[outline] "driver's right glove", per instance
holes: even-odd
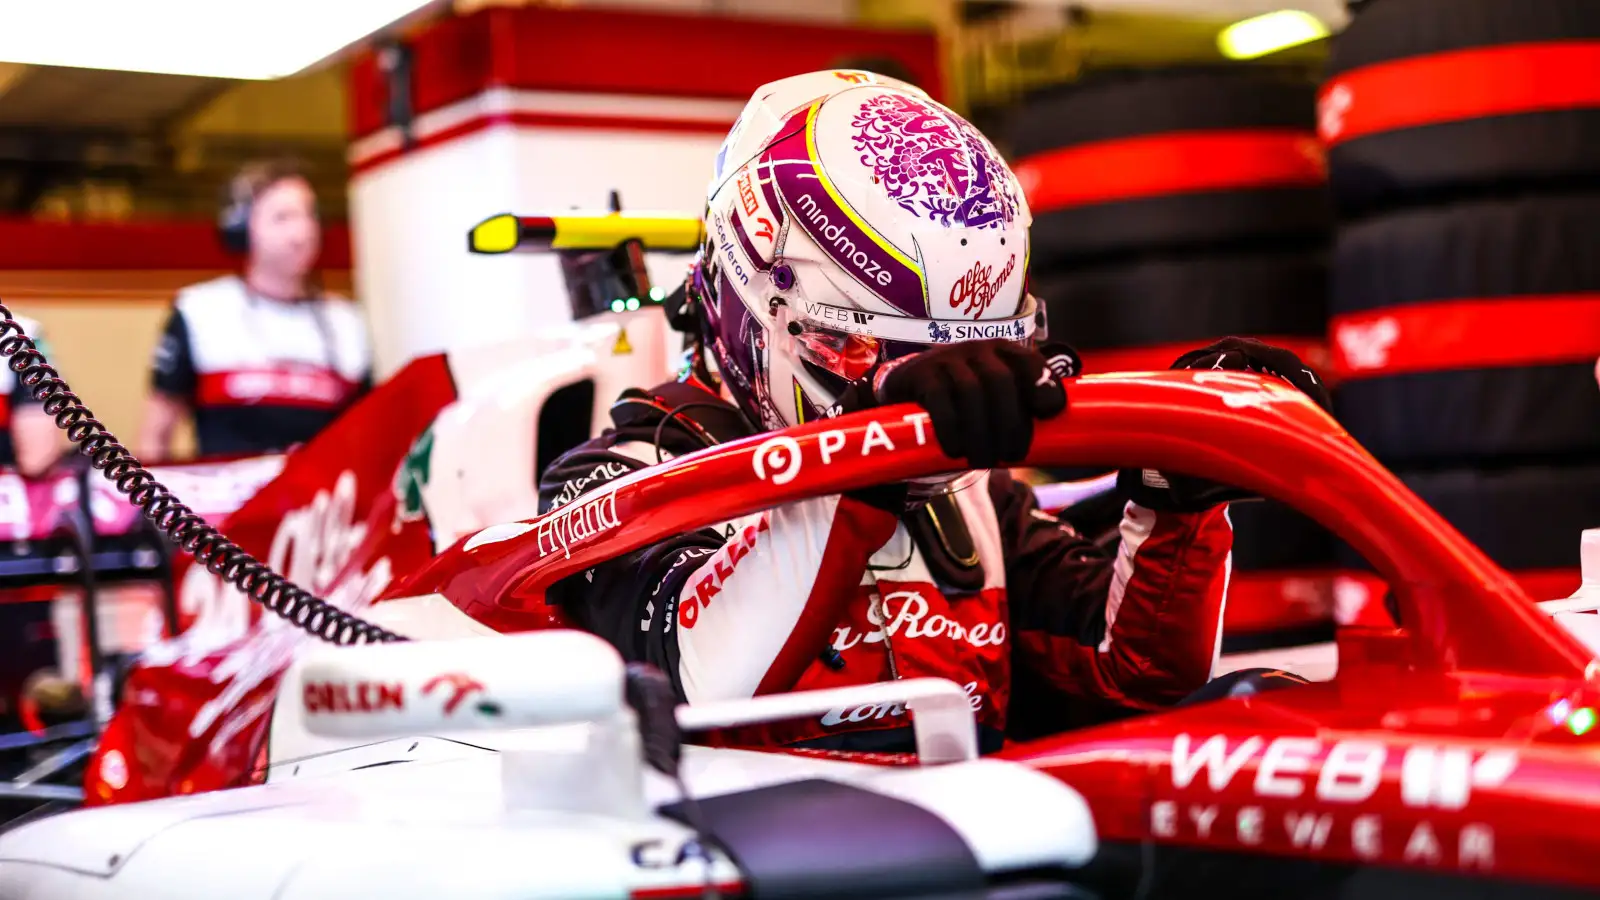
[[[1024,460],[1031,445],[1035,421],[1053,418],[1064,411],[1068,402],[1061,378],[1074,375],[1075,357],[1068,348],[1045,346],[1043,350],[1009,340],[985,340],[939,346],[886,364],[875,374],[872,385],[874,398],[880,404],[914,402],[927,411],[938,445],[947,456],[964,461],[973,469],[987,469]]]

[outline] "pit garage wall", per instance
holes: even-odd
[[[39,320],[49,338],[51,358],[72,386],[111,431],[130,445],[136,438],[149,381],[149,361],[174,297],[181,287],[237,270],[238,261],[222,252],[209,222],[145,221],[94,223],[62,223],[23,219],[0,219],[0,298],[15,313]],[[351,283],[349,236],[343,223],[325,223],[320,275],[325,288],[348,295]],[[180,434],[176,452],[187,456],[192,450],[192,434]]]
[[[715,152],[748,96],[762,83],[806,71],[890,60],[937,97],[942,95],[937,43],[931,33],[843,27],[755,18],[722,18],[609,10],[495,7],[437,24],[406,42],[411,68],[409,87],[386,76],[375,54],[359,61],[352,69],[351,221],[356,287],[370,310],[378,375],[383,378],[417,355],[506,338],[570,318],[557,262],[548,256],[474,257],[466,252],[466,234],[474,224],[494,214],[605,209],[611,190],[619,190],[625,210],[699,214]],[[652,275],[664,285],[682,278],[683,258],[652,259]],[[401,104],[411,108],[409,141],[390,111]]]

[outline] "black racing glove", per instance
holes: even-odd
[[[1171,368],[1193,370],[1207,369],[1250,372],[1278,377],[1308,396],[1325,411],[1331,411],[1331,397],[1324,383],[1313,369],[1292,352],[1251,338],[1229,337],[1203,348],[1188,352],[1178,358]],[[1198,512],[1223,503],[1258,498],[1240,489],[1185,475],[1167,475],[1152,469],[1125,469],[1119,472],[1118,489],[1136,503],[1157,511]]]
[[[1184,354],[1172,365],[1171,369],[1207,369],[1243,371],[1278,377],[1308,396],[1322,409],[1331,413],[1331,397],[1324,383],[1311,367],[1292,352],[1252,338],[1228,337],[1210,345]]]
[[[1061,379],[1077,375],[1077,355],[1063,345],[1047,345],[1040,349],[1009,341],[987,340],[941,346],[891,362],[878,370],[872,381],[873,400],[884,405],[911,401],[927,410],[937,442],[945,455],[966,461],[973,469],[984,469],[1022,461],[1030,448],[1036,420],[1049,419],[1064,412],[1068,399]]]

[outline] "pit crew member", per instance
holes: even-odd
[[[56,427],[53,417],[44,412],[42,403],[34,399],[32,391],[21,383],[19,374],[6,366],[0,374],[0,467],[12,467],[25,478],[36,478],[47,474],[62,458],[65,445],[63,433]],[[16,316],[18,323],[47,357],[51,352],[41,324],[26,316]]]
[[[998,467],[1026,456],[1035,421],[1063,413],[1067,400],[1048,351],[1035,347],[1039,303],[1024,290],[1031,216],[1014,174],[978,130],[910,84],[863,72],[819,72],[769,83],[750,101],[719,152],[709,195],[706,244],[686,291],[686,312],[699,326],[698,366],[681,382],[626,392],[612,409],[615,428],[557,460],[540,479],[544,510],[562,508],[629,471],[714,444],[875,405],[913,402],[927,411],[925,436],[975,472],[794,503],[714,529],[680,536],[608,563],[557,586],[556,598],[581,625],[609,638],[626,657],[662,667],[688,703],[922,676],[947,677],[967,688],[987,751],[1002,743],[1013,684],[1028,678],[1092,718],[1174,704],[1206,684],[1216,657],[1232,536],[1222,487],[1150,471],[1121,473],[1129,496],[1116,555],[1108,555],[1035,505],[1030,491]],[[910,749],[904,710],[873,705],[723,736],[730,742],[857,750]],[[1252,341],[1230,339],[1183,356],[1176,366],[1269,371],[1326,400],[1314,375],[1289,352]]]
[[[179,292],[152,360],[151,387],[139,440],[139,455],[149,461],[169,458],[177,423],[192,415],[200,456],[241,455],[282,450],[312,438],[370,386],[370,347],[361,315],[352,302],[320,291],[313,270],[322,244],[314,189],[293,160],[270,160],[245,165],[227,186],[219,213],[218,236],[225,249],[244,258],[243,272],[191,286]]]

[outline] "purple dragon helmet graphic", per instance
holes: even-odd
[[[850,123],[856,130],[853,143],[863,165],[868,167],[889,198],[914,215],[924,216],[942,225],[989,229],[1012,221],[1019,208],[1018,198],[1004,174],[1004,165],[987,141],[962,120],[953,120],[929,103],[905,95],[883,95],[867,100]]]

